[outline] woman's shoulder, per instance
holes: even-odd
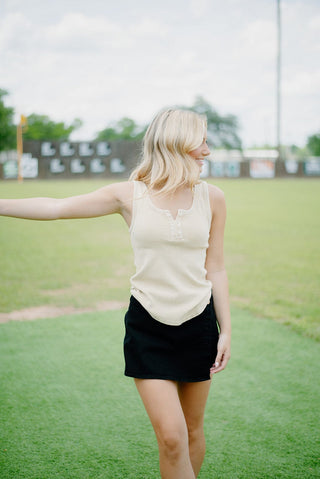
[[[135,180],[129,180],[113,184],[117,195],[118,200],[123,204],[127,204],[129,200],[130,203],[133,199],[140,195],[144,193],[147,187],[144,182]]]
[[[119,187],[119,194],[121,198],[119,199],[123,199],[125,203],[128,199],[132,199],[134,195],[135,181],[129,180],[128,181],[124,181],[120,183],[118,183]]]
[[[122,182],[117,182],[109,184],[102,188],[102,191],[106,192],[105,193],[105,194],[112,195],[112,197],[120,203],[123,204],[127,202],[128,200],[132,199],[134,190],[134,182],[132,181],[124,181]]]
[[[225,196],[223,190],[217,186],[211,183],[209,183],[205,181],[201,181],[202,184],[207,186],[209,195],[211,199],[215,198],[219,200],[224,199]]]
[[[217,186],[210,183],[204,182],[207,184],[211,208],[213,213],[218,208],[225,205],[225,195],[222,189]]]

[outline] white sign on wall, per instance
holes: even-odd
[[[320,175],[320,158],[313,158],[315,159],[311,159],[304,162],[304,171],[307,176],[316,176]]]
[[[75,152],[75,150],[73,146],[68,142],[62,142],[60,145],[60,155],[63,156],[72,156]]]
[[[33,158],[31,153],[26,153],[22,155],[21,163],[22,173],[22,177],[25,178],[34,178],[38,177],[38,160],[37,158]]]
[[[65,170],[65,166],[63,162],[62,162],[60,158],[55,158],[50,161],[50,172],[56,174],[63,173]]]
[[[83,163],[81,159],[72,159],[70,163],[70,169],[71,173],[80,174],[85,172],[86,168],[85,164]]]
[[[112,158],[110,162],[110,171],[113,173],[121,173],[125,171],[126,170],[126,166],[125,165],[120,158]]]
[[[22,178],[38,178],[38,159],[32,157],[32,153],[26,153],[22,155],[21,162],[21,172]],[[6,179],[18,179],[18,164],[17,160],[9,160],[4,162],[3,167],[3,177]]]
[[[104,162],[99,158],[94,158],[94,159],[90,161],[90,172],[95,173],[102,173],[106,170],[106,166]]]
[[[83,142],[79,144],[79,155],[82,156],[92,156],[94,153],[94,149],[93,149],[91,144],[87,142]]]
[[[294,160],[286,160],[285,163],[285,168],[287,173],[291,174],[295,174],[298,172],[298,168],[299,164],[298,161]]]
[[[275,165],[274,161],[270,160],[257,159],[255,160],[251,160],[250,163],[250,176],[253,178],[274,178],[275,174]]]
[[[42,142],[41,145],[41,156],[53,156],[55,153],[55,149],[50,142]]]
[[[111,147],[109,143],[105,142],[98,142],[96,146],[96,154],[100,156],[107,156],[111,154]]]
[[[214,161],[211,166],[211,170],[212,176],[217,177],[223,177],[224,175],[224,162],[220,161]]]
[[[5,161],[3,165],[3,175],[5,179],[16,179],[18,176],[18,165],[16,160],[7,160],[9,161]]]
[[[225,175],[228,177],[239,177],[240,175],[240,162],[238,161],[227,161],[225,165]]]

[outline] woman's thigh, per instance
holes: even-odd
[[[184,413],[180,401],[178,386],[176,382],[168,380],[150,379],[135,379],[135,383],[158,439],[173,436],[177,436],[181,439],[186,439],[188,434]]]
[[[211,380],[206,381],[196,382],[182,382],[178,384],[178,390],[180,402],[182,408],[189,432],[191,432],[203,427],[203,423],[205,408],[211,384]]]

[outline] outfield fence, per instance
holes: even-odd
[[[132,141],[96,142],[74,142],[24,141],[24,150],[21,161],[21,176],[26,179],[37,179],[110,178],[127,178],[140,159],[141,143]],[[307,157],[301,160],[289,155],[284,159],[278,159],[278,152],[274,150],[213,150],[212,156],[205,161],[201,175],[202,177],[235,178],[275,178],[279,177],[308,178],[320,177],[320,157]],[[18,179],[18,156],[16,151],[0,152],[0,180]]]

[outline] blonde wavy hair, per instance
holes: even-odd
[[[199,183],[199,167],[189,153],[197,148],[201,145],[206,134],[207,126],[207,122],[206,117],[198,114],[191,111],[178,109],[167,109],[158,113],[149,126],[144,137],[143,143],[142,160],[130,176],[130,180],[136,180],[144,182],[149,189],[157,190],[158,193],[167,193],[172,192],[180,186],[188,186],[192,188],[195,184]]]

